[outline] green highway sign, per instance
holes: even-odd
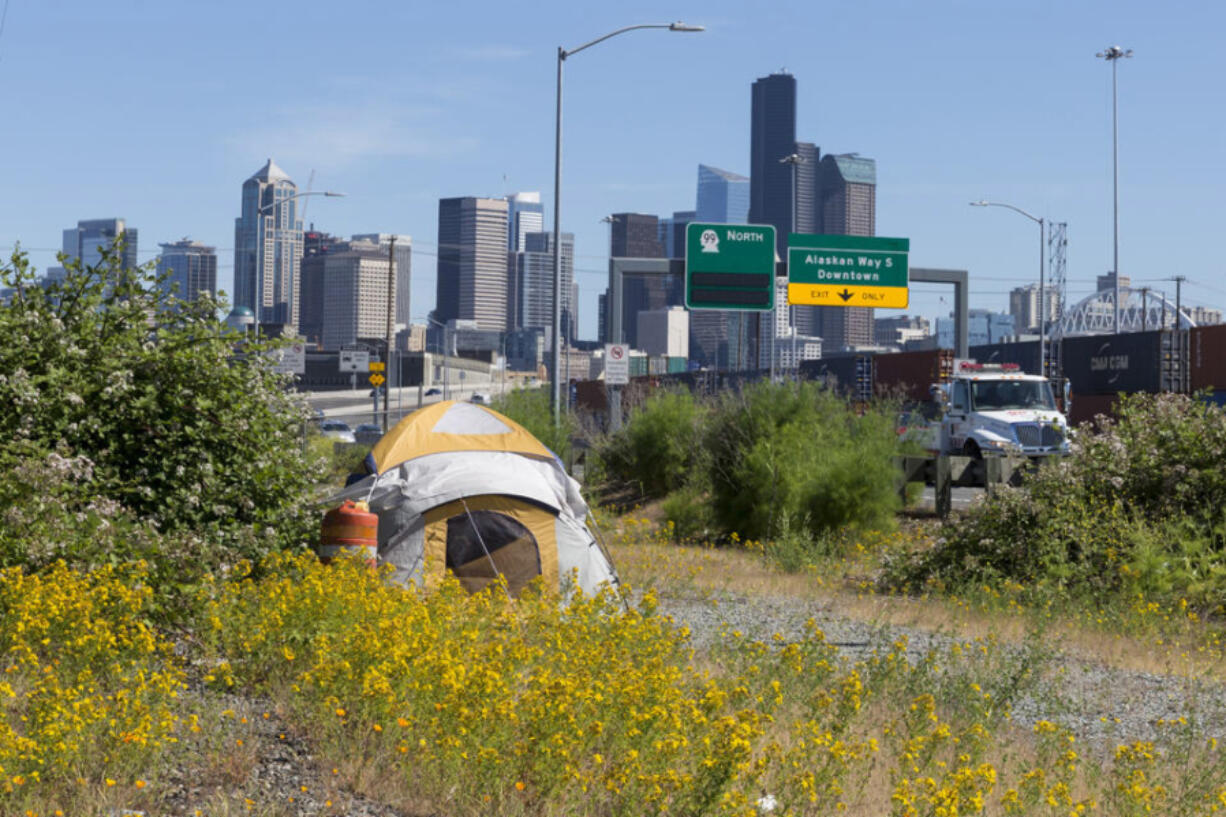
[[[908,262],[909,239],[834,235],[815,235],[791,233],[789,237],[788,260],[788,300],[790,304],[859,307],[907,308],[909,299]]]
[[[696,223],[691,222],[687,227],[685,287],[686,291],[686,306],[690,309],[748,310],[768,311],[774,307],[775,253],[776,232],[774,226]]]

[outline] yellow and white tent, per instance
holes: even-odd
[[[513,595],[530,581],[541,575],[547,587],[566,590],[572,576],[577,587],[590,594],[606,582],[616,583],[614,568],[586,524],[588,508],[575,481],[565,471],[559,459],[526,429],[492,409],[469,403],[445,401],[423,408],[405,417],[376,444],[364,463],[367,474],[333,499],[365,499],[378,517],[378,562],[394,566],[394,579],[429,589],[438,585],[447,570],[454,572],[464,586],[475,593],[501,574]]]

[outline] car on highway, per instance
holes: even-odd
[[[361,423],[353,431],[356,443],[373,445],[379,441],[383,435],[382,426],[372,423]]]
[[[433,387],[425,391],[425,396],[433,396],[442,395],[442,390],[436,387]]]
[[[492,401],[491,395],[487,392],[473,392],[470,398],[470,402],[479,405],[490,405]]]
[[[325,420],[320,423],[320,429],[321,435],[339,442],[345,442],[352,443],[356,442],[355,434],[348,424],[339,420]]]

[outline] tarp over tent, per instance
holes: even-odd
[[[393,565],[395,580],[428,588],[436,587],[448,569],[454,572],[464,586],[475,593],[499,575],[504,576],[513,595],[536,576],[542,576],[547,587],[565,589],[573,573],[576,586],[590,594],[603,583],[616,581],[614,569],[586,524],[588,508],[576,484],[553,453],[523,427],[494,410],[475,404],[445,401],[423,408],[405,417],[377,443],[363,465],[368,474],[331,499],[365,499],[378,517],[378,556],[380,563]]]

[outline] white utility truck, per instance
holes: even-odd
[[[1069,449],[1069,430],[1066,418],[1057,408],[1049,381],[1041,376],[1024,374],[1016,364],[983,364],[959,359],[955,364],[951,381],[933,386],[934,397],[943,403],[944,411],[940,428],[939,444],[941,453],[967,456],[977,459],[993,455],[1011,455],[1035,458],[1066,455]]]

